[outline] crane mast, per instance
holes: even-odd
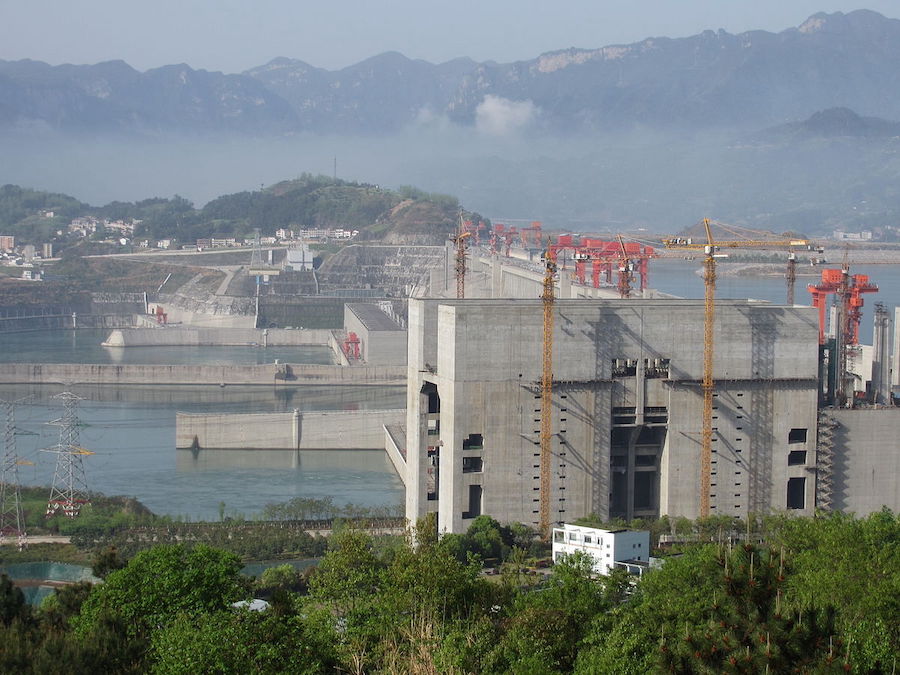
[[[699,517],[708,517],[710,513],[711,474],[712,464],[712,434],[713,402],[715,385],[714,378],[714,332],[715,310],[716,264],[717,251],[721,248],[788,248],[800,246],[808,247],[810,242],[804,239],[793,239],[778,241],[750,240],[739,240],[715,241],[710,227],[711,223],[707,217],[703,221],[707,243],[694,243],[691,239],[677,238],[663,240],[667,248],[682,249],[704,249],[704,273],[705,299],[702,389],[703,401],[701,432],[700,491]],[[789,282],[789,301],[791,301],[793,284]]]
[[[455,261],[456,291],[458,298],[465,298],[465,286],[466,260],[468,239],[472,237],[472,231],[467,231],[463,217],[462,211],[460,209],[458,230],[455,236],[450,237],[456,248]]]
[[[796,255],[791,251],[788,255],[788,259],[786,276],[787,290],[787,306],[794,306],[795,293],[794,295],[796,277]]]
[[[714,385],[713,374],[714,346],[715,292],[716,277],[715,250],[707,218],[704,222],[709,243],[706,249],[706,256],[704,261],[705,305],[704,328],[704,351],[702,388],[703,398],[703,412],[701,442],[700,510],[700,517],[708,517],[710,513],[712,435],[712,421]]]
[[[549,540],[550,532],[550,515],[552,416],[553,358],[553,340],[555,293],[554,283],[557,267],[554,255],[549,246],[544,255],[546,265],[542,291],[543,320],[541,398],[540,453],[540,500],[539,512],[540,534],[545,540]]]

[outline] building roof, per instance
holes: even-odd
[[[348,303],[347,307],[369,331],[403,331],[403,328],[392,318],[387,315],[378,305],[369,303]]]

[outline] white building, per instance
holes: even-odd
[[[293,244],[287,251],[285,267],[297,271],[305,270],[307,271],[315,269],[313,263],[314,255],[306,242]]]
[[[599,574],[606,575],[615,567],[633,567],[637,563],[650,564],[650,536],[648,531],[618,530],[607,530],[596,528],[565,524],[560,528],[553,528],[552,557],[554,563],[579,550],[593,559],[593,570]]]

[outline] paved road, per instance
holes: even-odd
[[[27,542],[29,545],[36,544],[70,544],[70,537],[61,535],[31,535],[27,537]],[[0,541],[0,545],[17,545],[17,538],[11,537],[3,537],[2,541]]]

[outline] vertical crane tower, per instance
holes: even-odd
[[[542,360],[541,391],[540,458],[540,481],[539,524],[541,537],[548,541],[550,536],[551,449],[552,433],[553,350],[553,341],[555,298],[555,290],[554,281],[557,273],[556,256],[548,242],[548,247],[544,255],[545,263],[545,271],[542,295],[543,319]]]
[[[750,239],[719,241],[714,240],[708,218],[704,218],[703,222],[707,243],[695,243],[689,238],[674,238],[664,240],[665,247],[673,249],[704,250],[705,313],[704,318],[704,345],[702,386],[703,404],[701,431],[700,494],[699,517],[708,517],[710,513],[712,434],[712,416],[715,385],[714,378],[714,332],[715,310],[716,258],[725,256],[717,252],[723,247],[732,248],[780,249],[796,247],[810,247],[810,242],[804,239],[794,239],[778,241],[770,241]]]
[[[459,223],[457,233],[450,238],[456,247],[455,262],[456,290],[457,298],[465,298],[465,285],[466,261],[468,240],[472,237],[472,231],[468,229],[466,223],[463,219],[463,214],[461,209],[459,215]]]

